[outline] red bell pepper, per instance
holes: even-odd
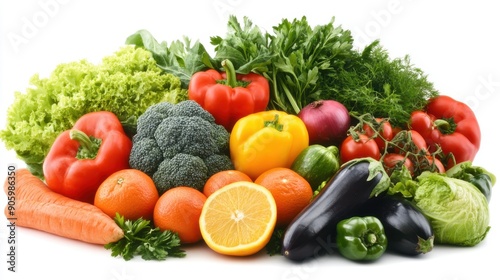
[[[128,160],[132,146],[132,142],[125,132],[118,118],[112,112],[100,111],[86,114],[79,118],[71,130],[66,130],[57,137],[44,161],[43,166],[44,177],[49,188],[56,192],[77,200],[93,203],[94,196],[101,183],[110,175],[115,172],[129,167]]]
[[[444,155],[443,159],[447,169],[458,163],[466,161],[472,161],[479,150],[481,138],[481,134],[479,124],[472,109],[466,104],[456,100],[448,96],[441,95],[430,99],[424,110],[412,112],[410,119],[410,127],[420,133],[424,138],[429,146],[430,151],[435,151],[439,145]]]
[[[269,84],[266,78],[260,75],[253,73],[242,75],[236,73],[232,64],[228,59],[221,62],[226,72],[219,72],[213,69],[195,73],[192,77],[188,89],[188,98],[195,101],[202,107],[214,116],[216,123],[220,124],[230,131],[238,119],[253,113],[264,111],[267,107],[269,100]]]

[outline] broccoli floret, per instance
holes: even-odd
[[[205,158],[204,162],[208,169],[208,173],[210,174],[214,174],[220,171],[229,170],[234,169],[234,166],[230,158],[224,155],[216,154],[215,154]]]
[[[223,126],[217,125],[212,115],[191,99],[174,104],[164,102],[151,106],[138,118],[137,127],[137,132],[132,139],[133,144],[129,162],[132,168],[139,169],[152,177],[160,193],[174,186],[187,185],[201,190],[208,178],[217,172],[234,168],[229,156],[229,133]]]
[[[160,195],[169,189],[179,186],[188,186],[202,191],[205,183],[208,177],[208,169],[204,161],[199,157],[187,154],[179,153],[170,159],[166,159],[160,163],[159,167],[152,177],[153,180],[160,194]]]
[[[196,102],[191,100],[186,100],[188,101],[181,102],[170,108],[168,115],[171,117],[199,117],[211,123],[215,123],[215,119],[209,112],[204,109]]]
[[[229,154],[229,138],[230,134],[229,133],[224,126],[220,125],[216,125],[212,131],[212,137],[215,141],[219,154]]]
[[[212,132],[214,125],[196,116],[192,117],[170,117],[164,120],[156,129],[154,136],[158,145],[162,151],[165,158],[170,158],[179,153],[185,153],[203,158],[207,157],[218,152],[218,148]]]
[[[156,171],[159,165],[164,159],[162,153],[155,140],[150,138],[143,138],[135,141],[132,147],[129,160],[129,164],[131,168],[138,169],[146,173],[151,177]]]
[[[162,102],[150,107],[142,114],[138,117],[137,122],[137,133],[134,137],[138,139],[147,138],[154,138],[154,132],[156,128],[168,115],[169,110],[175,105],[167,102]]]

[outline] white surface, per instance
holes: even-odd
[[[500,93],[500,63],[498,32],[500,21],[494,1],[471,1],[451,2],[387,0],[379,1],[244,1],[240,0],[160,1],[89,1],[51,0],[23,1],[5,0],[0,3],[1,33],[1,102],[0,125],[4,128],[6,112],[15,91],[24,91],[31,76],[37,72],[44,76],[48,75],[57,64],[87,58],[96,62],[115,51],[124,43],[126,37],[140,29],[147,29],[159,40],[173,41],[184,35],[199,40],[210,50],[209,36],[225,34],[228,15],[247,16],[257,25],[268,30],[285,18],[291,19],[305,15],[311,24],[325,24],[335,15],[337,24],[353,31],[359,46],[378,38],[394,57],[409,54],[414,64],[423,69],[441,92],[466,102],[474,109],[480,122],[483,135],[482,146],[476,158],[475,164],[485,167],[499,176],[497,140],[498,133],[496,112]],[[109,279],[120,280],[143,279],[175,279],[191,277],[227,279],[364,279],[427,279],[444,280],[493,279],[498,269],[497,260],[500,234],[499,209],[500,198],[494,189],[490,206],[492,227],[486,239],[475,248],[460,248],[436,246],[432,252],[417,258],[410,258],[387,254],[375,263],[363,265],[347,261],[338,256],[325,257],[305,264],[294,264],[279,256],[269,257],[264,254],[243,258],[231,258],[218,255],[202,244],[186,248],[187,258],[145,262],[140,257],[128,262],[110,256],[110,252],[99,246],[94,246],[19,227],[16,236],[18,244],[16,273],[7,271],[7,242],[8,230],[4,221],[0,229],[0,279]],[[2,144],[1,155],[0,179],[3,185],[7,164],[14,163],[22,166],[11,151],[6,151]],[[2,195],[0,205],[5,205],[6,197]],[[16,45],[12,39],[20,39]]]

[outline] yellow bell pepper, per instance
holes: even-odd
[[[302,150],[308,147],[309,143],[309,137],[306,126],[300,118],[295,115],[289,114],[283,111],[271,110],[251,114],[241,118],[235,123],[230,135],[230,154],[236,170],[242,171],[254,180],[262,173],[272,168],[279,167],[285,167],[290,168],[293,162]]]

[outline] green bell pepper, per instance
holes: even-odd
[[[358,217],[360,216],[356,216],[340,221],[337,225],[337,236],[336,238],[338,249],[341,255],[348,259],[356,261],[372,261],[381,257],[386,250],[388,242],[385,233],[383,225],[378,218],[372,216]]]
[[[340,166],[339,155],[339,149],[334,145],[326,147],[318,144],[313,144],[304,149],[295,159],[292,164],[291,169],[296,172],[307,180],[313,189],[314,192],[324,181],[329,180],[338,170]]]
[[[460,179],[471,183],[482,192],[485,196],[488,202],[490,201],[492,188],[496,182],[496,176],[482,167],[472,165],[472,162],[466,161],[458,164],[446,171],[446,175],[450,177]]]

